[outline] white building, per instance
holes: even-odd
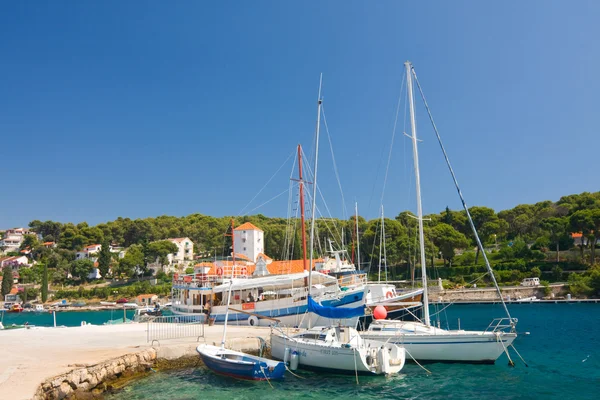
[[[194,259],[194,243],[187,237],[182,238],[175,238],[165,239],[175,244],[178,248],[177,253],[173,254],[169,254],[167,257],[170,265],[176,264],[180,267],[188,266],[192,264]]]
[[[15,228],[13,229],[9,229],[5,231],[4,236],[2,240],[0,240],[0,251],[2,247],[5,252],[13,252],[18,251],[23,241],[26,234],[31,234],[34,233],[25,228]]]
[[[4,268],[6,266],[11,266],[13,270],[13,271],[17,271],[21,266],[30,264],[29,263],[29,259],[25,256],[14,256],[10,257],[4,257],[0,258],[0,269]]]
[[[234,229],[234,243],[236,254],[241,254],[247,257],[251,261],[256,263],[258,255],[264,252],[264,232],[253,224],[247,222]]]
[[[92,261],[96,261],[98,256],[94,256],[101,250],[102,246],[99,244],[94,244],[92,245],[86,246],[85,248],[80,251],[79,250],[76,254],[76,260],[84,259],[88,258],[92,260]]]

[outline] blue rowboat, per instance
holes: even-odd
[[[251,380],[261,380],[282,379],[286,370],[284,362],[272,360],[235,351],[211,345],[203,344],[197,347],[197,351],[206,366],[212,371],[218,374],[229,376],[240,379]]]

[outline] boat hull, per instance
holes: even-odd
[[[296,301],[290,298],[274,301],[267,301],[243,304],[247,309],[238,311],[233,305],[229,308],[228,325],[271,326],[277,321],[279,326],[294,327],[323,326],[340,324],[344,326],[356,326],[359,317],[335,320],[318,316],[312,313],[307,313],[307,299]],[[364,294],[362,290],[346,291],[338,298],[325,299],[321,300],[322,305],[333,307],[347,307],[351,308],[361,306],[364,302]],[[214,319],[216,324],[223,324],[225,319],[226,306],[214,306],[209,318]],[[204,314],[181,312],[181,308],[173,307],[173,313],[180,315],[191,315],[198,316]]]
[[[403,346],[406,351],[408,361],[428,362],[473,363],[493,364],[504,351],[504,347],[510,346],[516,337],[516,333],[501,333],[497,334],[492,332],[464,333],[457,332],[452,334],[418,335],[405,334],[389,335],[366,331],[360,334],[366,339],[384,341],[388,340],[392,343]]]
[[[301,367],[311,369],[340,373],[355,373],[371,375],[375,373],[366,365],[365,355],[358,349],[340,347],[336,348],[327,347],[318,343],[309,343],[290,341],[289,338],[275,334],[271,334],[271,354],[273,358],[280,360],[284,360],[286,349],[287,348],[298,353],[298,362]]]
[[[285,371],[285,366],[283,363],[259,357],[248,355],[244,353],[223,349],[208,345],[199,345],[197,350],[204,364],[212,371],[219,374],[245,380],[260,380],[283,379]]]

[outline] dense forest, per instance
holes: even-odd
[[[594,286],[591,280],[596,276],[596,250],[600,236],[600,192],[584,193],[566,196],[555,202],[549,201],[519,205],[511,209],[498,212],[486,207],[476,206],[469,209],[475,225],[500,282],[507,284],[519,282],[524,276],[539,275],[546,280],[581,279],[581,292],[593,292]],[[41,248],[35,237],[28,237],[22,247],[32,248],[32,256],[56,272],[51,278],[55,282],[63,279],[65,269],[72,269],[75,251],[91,244],[112,243],[129,249],[126,258],[120,261],[109,257],[105,263],[112,263],[112,269],[122,275],[132,275],[134,266],[162,256],[169,250],[168,245],[150,245],[157,241],[177,237],[190,237],[195,244],[195,255],[208,258],[223,257],[229,254],[230,239],[224,235],[229,228],[231,216],[219,218],[198,214],[182,217],[161,216],[154,218],[137,219],[121,218],[91,227],[85,222],[77,224],[34,220],[28,226],[46,241],[55,241],[58,249],[50,250]],[[464,210],[456,211],[447,209],[440,213],[426,216],[425,235],[427,259],[436,267],[432,272],[433,276],[448,279],[455,284],[467,284],[483,272],[483,263]],[[381,236],[382,228],[380,219],[367,220],[358,217],[361,268],[374,274],[378,271],[381,258],[391,279],[411,279],[418,264],[417,220],[408,212],[401,212],[395,219],[384,219],[385,241]],[[261,215],[234,217],[236,226],[248,221],[265,231],[265,253],[275,259],[301,258],[300,222],[296,219],[272,218]],[[321,219],[316,220],[315,250],[318,256],[327,254],[330,239],[335,248],[345,247],[352,258],[356,258],[356,221],[354,217],[347,220]],[[582,235],[574,242],[573,233]],[[569,276],[572,271],[581,273]],[[84,279],[83,271],[78,276]]]

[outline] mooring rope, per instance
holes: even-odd
[[[512,343],[511,342],[510,347],[512,347],[515,352],[524,364],[527,368],[528,366],[528,365],[520,354],[516,349]]]
[[[432,374],[431,371],[430,371],[421,365],[410,353],[405,347],[404,349],[406,354],[408,354],[415,363],[420,367],[427,372],[427,373]]]

